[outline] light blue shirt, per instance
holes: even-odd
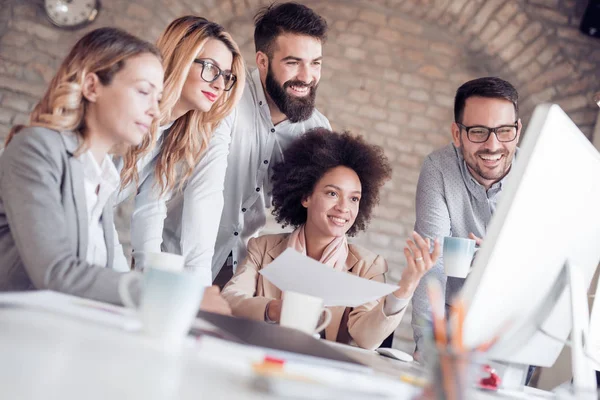
[[[442,246],[444,237],[449,236],[467,238],[470,232],[483,239],[501,194],[506,177],[492,185],[488,190],[474,179],[467,167],[460,149],[451,144],[431,154],[424,160],[418,182],[416,198],[416,216],[415,231],[424,237],[432,239],[438,238]],[[465,279],[445,276],[442,257],[421,280],[413,295],[412,327],[417,348],[422,348],[422,340],[425,327],[431,322],[429,301],[426,290],[426,281],[432,277],[438,280],[445,290],[445,297],[447,306],[463,286]]]

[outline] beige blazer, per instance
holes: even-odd
[[[271,299],[281,299],[281,291],[259,273],[260,269],[268,265],[287,248],[288,233],[283,234],[267,235],[250,240],[248,246],[248,256],[238,268],[234,276],[225,287],[222,293],[229,303],[232,309],[233,315],[263,321],[267,304]],[[376,301],[367,303],[355,308],[347,308],[347,323],[343,322],[346,307],[329,307],[333,317],[325,331],[326,339],[334,341],[348,336],[339,330],[345,330],[358,346],[368,349],[377,348],[387,336],[395,330],[404,315],[405,309],[393,315],[387,316],[383,312],[384,298]],[[382,257],[356,245],[350,244],[348,256],[346,262],[345,271],[363,278],[381,282],[385,282],[384,274],[387,270],[387,263]]]

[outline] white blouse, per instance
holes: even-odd
[[[107,245],[105,238],[102,222],[102,212],[110,197],[114,193],[118,187],[120,182],[120,177],[114,165],[109,156],[105,156],[101,166],[98,164],[90,150],[80,155],[80,159],[83,165],[85,193],[86,197],[88,233],[88,243],[86,259],[89,264],[107,267]],[[124,272],[129,271],[128,265],[118,241],[118,235],[113,225],[115,244],[115,249],[113,269]]]

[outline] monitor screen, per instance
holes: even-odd
[[[501,342],[491,350],[490,358],[514,363],[547,366],[553,365],[564,344],[540,332],[536,316],[549,301],[554,303],[547,319],[541,323],[545,331],[560,339],[567,340],[571,327],[570,299],[566,290],[555,300],[547,300],[567,261],[578,269],[588,287],[600,259],[600,154],[558,105],[543,104],[536,108],[521,144],[519,155],[507,177],[499,203],[488,229],[481,248],[475,258],[473,268],[460,294],[467,305],[464,338],[466,346],[475,346],[488,340],[508,325],[520,332],[531,332],[511,339],[520,341],[516,351],[502,351]],[[523,329],[528,324],[535,324],[532,329]]]

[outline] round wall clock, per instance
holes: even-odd
[[[53,24],[61,28],[73,29],[82,27],[94,21],[98,14],[100,8],[100,4],[98,0],[44,0],[45,11],[48,17]]]

